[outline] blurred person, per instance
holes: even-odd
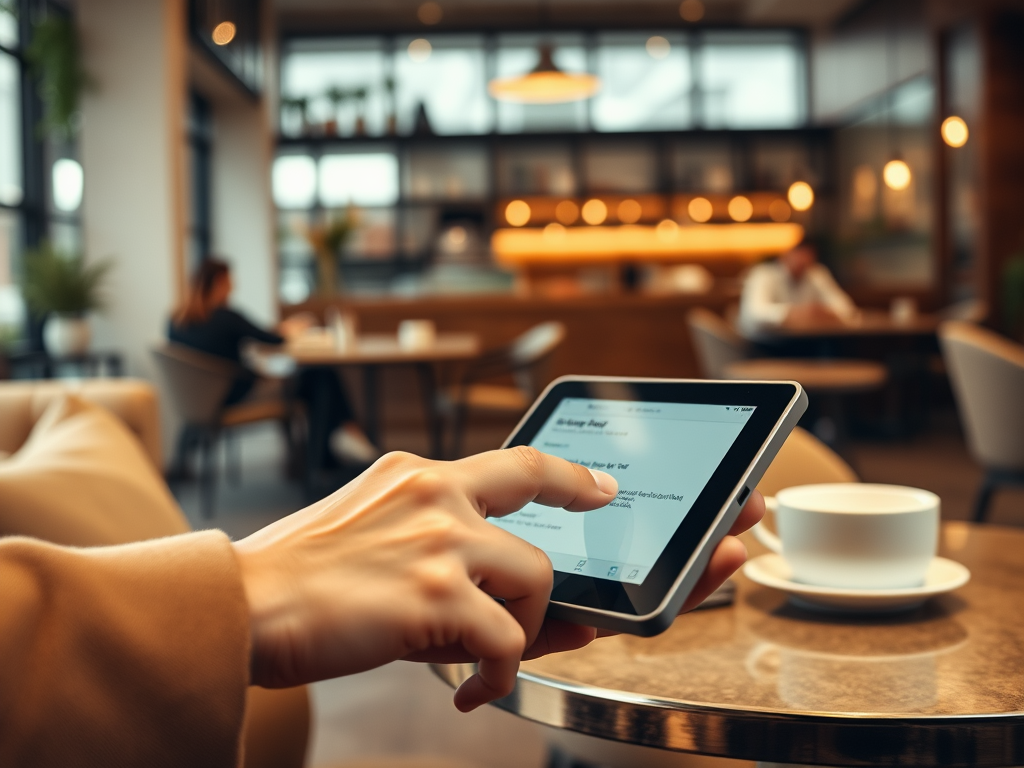
[[[746,336],[770,335],[772,329],[783,327],[796,328],[828,324],[844,324],[852,322],[858,314],[856,305],[837,283],[827,267],[819,263],[817,247],[806,237],[801,243],[777,258],[766,261],[752,268],[745,279],[740,302],[739,327]]]
[[[485,520],[513,512],[533,501],[579,513],[607,505],[619,491],[612,476],[520,446],[445,463],[391,453],[334,494],[239,541],[213,529],[113,547],[69,548],[15,536],[0,541],[0,659],[0,766],[238,766],[247,685],[288,687],[368,670],[399,659],[423,662],[478,662],[478,671],[456,690],[453,703],[464,713],[512,692],[520,660],[586,646],[603,632],[545,617],[554,574],[546,553]],[[745,561],[745,547],[734,535],[753,526],[764,513],[764,500],[755,490],[730,533],[716,549],[683,610],[693,609]]]
[[[240,403],[251,393],[260,377],[244,364],[243,347],[247,341],[280,347],[289,338],[303,333],[312,323],[306,315],[282,320],[275,332],[260,328],[239,312],[227,306],[234,286],[229,265],[219,259],[207,257],[193,274],[185,300],[173,315],[168,327],[169,341],[229,360],[239,365],[239,373],[225,400],[226,407]],[[326,368],[312,368],[299,371],[296,391],[298,396],[307,406],[307,413],[326,420],[323,433],[339,459],[367,466],[380,456],[380,452],[367,438],[355,420],[353,411],[336,372]],[[320,456],[327,454],[329,448],[325,445],[312,448]],[[311,410],[314,402],[326,405],[326,410]]]

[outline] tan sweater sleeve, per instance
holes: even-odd
[[[219,532],[201,532],[117,547],[76,550],[16,537],[0,542],[0,766],[216,767],[237,766],[249,671],[249,618],[236,560],[228,538]]]

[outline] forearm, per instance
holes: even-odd
[[[211,532],[185,535],[127,546],[91,549],[67,549],[27,539],[12,539],[0,544],[0,582],[5,586],[0,612],[0,758],[0,765],[39,766],[90,765],[147,765],[236,766],[249,666],[249,618],[236,560],[227,537]]]

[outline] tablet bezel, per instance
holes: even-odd
[[[779,422],[793,404],[800,389],[791,383],[624,379],[596,377],[576,377],[556,381],[527,414],[503,447],[529,445],[562,400],[566,397],[641,402],[686,403],[756,407],[753,413],[680,524],[642,584],[633,584],[555,570],[551,601],[585,608],[640,617],[650,614],[661,606],[723,508],[731,502],[737,486],[768,441]]]

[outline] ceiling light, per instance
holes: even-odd
[[[227,45],[235,38],[236,32],[236,27],[234,23],[230,21],[224,21],[216,25],[211,34],[212,40],[216,45],[221,46]]]
[[[587,224],[594,225],[598,225],[603,223],[607,216],[607,207],[605,203],[598,199],[591,199],[585,203],[582,209],[582,217]]]
[[[627,199],[620,202],[617,208],[617,216],[620,221],[626,224],[634,224],[642,217],[642,206],[635,200],[631,199]]]
[[[747,197],[741,195],[732,198],[729,202],[728,207],[728,213],[733,220],[739,222],[746,222],[753,216],[753,206],[751,202]]]
[[[669,55],[671,48],[669,41],[665,37],[656,35],[648,39],[645,46],[648,54],[655,59],[664,59]]]
[[[555,217],[564,225],[574,224],[579,216],[579,207],[573,200],[562,200],[556,205],[555,212]]]
[[[679,7],[679,13],[683,20],[693,23],[699,21],[704,17],[705,9],[703,2],[700,0],[683,0]]]
[[[709,200],[702,197],[692,198],[687,207],[687,213],[692,220],[698,223],[704,223],[710,220],[713,214],[713,207]]]
[[[576,101],[592,97],[600,90],[601,82],[597,76],[587,73],[566,73],[554,65],[551,45],[541,45],[539,49],[539,61],[535,68],[525,75],[493,79],[488,86],[489,95],[499,100],[528,104],[546,104]]]
[[[505,212],[505,217],[507,222],[514,227],[520,227],[526,225],[529,221],[531,217],[531,211],[530,207],[525,201],[519,200],[514,200],[507,205]]]
[[[430,56],[432,52],[432,47],[429,41],[422,38],[411,40],[407,48],[407,52],[410,59],[415,62],[420,63],[426,61]]]
[[[443,11],[439,3],[430,1],[421,4],[417,11],[417,15],[420,21],[426,25],[435,25],[440,22],[443,16]]]
[[[952,147],[957,148],[964,146],[968,140],[969,134],[968,128],[964,120],[958,116],[950,116],[945,119],[941,126],[941,134],[946,144]]]
[[[788,200],[793,209],[800,211],[805,211],[810,209],[814,202],[814,193],[812,188],[807,182],[801,181],[795,181],[789,188],[787,195]]]
[[[907,163],[901,159],[897,158],[889,161],[883,168],[883,179],[886,185],[891,189],[898,191],[904,190],[910,185],[912,178],[912,173]]]

